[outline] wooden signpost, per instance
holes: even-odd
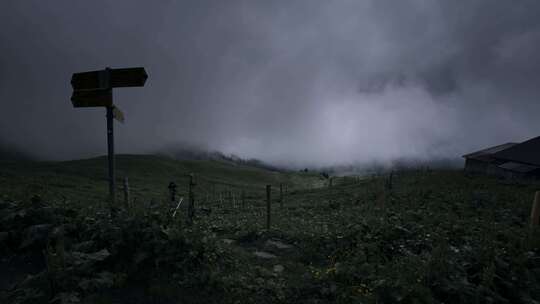
[[[113,94],[112,89],[119,87],[143,87],[148,77],[144,68],[140,67],[130,68],[115,69],[107,68],[103,70],[76,73],[72,75],[71,82],[73,89],[71,100],[74,107],[106,107],[108,151],[109,185],[110,206],[111,216],[114,213],[113,208],[115,201],[115,183],[114,160],[114,147],[113,118],[124,123],[124,115],[113,103]]]

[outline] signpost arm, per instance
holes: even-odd
[[[115,173],[114,166],[115,168],[114,149],[114,144],[113,121],[113,107],[111,106],[106,107],[107,125],[108,156],[109,176],[109,186],[110,204],[111,216],[114,214],[113,207],[115,203]]]

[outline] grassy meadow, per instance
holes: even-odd
[[[7,269],[0,276],[0,302],[5,303],[538,303],[540,299],[540,230],[528,227],[531,204],[539,183],[509,181],[480,176],[466,176],[462,171],[428,170],[402,171],[380,176],[334,178],[332,185],[317,173],[276,172],[220,161],[178,161],[156,156],[118,156],[118,212],[114,218],[109,217],[107,206],[106,158],[61,162],[3,162],[0,166],[0,268]],[[178,196],[187,198],[188,176],[194,173],[195,217],[191,225],[187,220],[187,203],[182,203],[173,218],[175,203],[170,202],[167,186],[171,180],[178,184]],[[265,187],[272,184],[270,229],[266,229],[267,207]],[[130,200],[126,206],[123,201],[120,179],[129,177]]]

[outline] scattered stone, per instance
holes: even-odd
[[[408,229],[402,226],[398,225],[396,225],[395,228],[398,232],[403,233],[407,235],[411,234],[411,231]]]
[[[276,258],[277,256],[266,252],[260,251],[256,251],[255,250],[254,255],[261,258],[268,259]]]
[[[229,245],[235,242],[235,240],[229,239],[222,239],[222,240],[225,244]]]
[[[284,243],[280,241],[276,240],[268,240],[266,243],[267,245],[277,247],[275,248],[282,249],[288,249],[292,248],[292,246]]]
[[[277,266],[276,264],[273,268],[274,272],[280,273],[284,271],[284,266],[279,264]]]

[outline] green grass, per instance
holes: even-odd
[[[150,294],[154,302],[182,299],[189,303],[435,303],[534,303],[540,300],[540,230],[529,228],[529,214],[534,194],[540,187],[538,182],[511,182],[483,176],[466,176],[460,171],[417,171],[399,172],[394,175],[391,189],[385,186],[386,176],[361,179],[343,178],[335,180],[332,188],[327,187],[317,174],[292,172],[282,173],[212,161],[179,161],[151,156],[120,156],[118,162],[119,176],[129,176],[133,191],[140,203],[110,222],[102,210],[89,210],[86,217],[62,218],[65,227],[78,227],[65,233],[76,244],[66,250],[68,256],[74,252],[79,260],[66,269],[60,280],[64,288],[90,302],[111,303],[118,300],[118,291],[126,297],[134,287],[144,298]],[[23,202],[36,193],[63,208],[76,205],[64,204],[58,199],[63,196],[86,205],[100,204],[106,196],[106,158],[57,163],[6,163],[0,170],[1,196]],[[210,207],[210,215],[198,212],[193,226],[187,226],[185,204],[173,220],[165,203],[150,207],[143,203],[153,198],[157,203],[167,201],[167,183],[172,180],[186,186],[189,172],[197,177],[196,207]],[[271,183],[276,189],[280,182],[289,186],[282,205],[275,190],[272,195],[271,229],[265,229],[266,213],[264,186]],[[90,265],[91,274],[75,268],[93,261],[93,253],[104,249],[111,253],[102,264]],[[96,288],[70,287],[70,282],[76,279],[95,284]],[[89,239],[93,243],[86,256],[77,253]],[[291,247],[279,250],[269,242],[277,239]],[[275,258],[263,259],[253,254],[258,250],[273,254]],[[241,189],[248,193],[244,207],[237,199]],[[14,220],[4,225],[9,229],[20,221]],[[228,192],[233,192],[237,200],[228,200]],[[179,191],[185,197],[185,186]]]
[[[538,183],[514,183],[481,176],[466,177],[461,171],[413,172],[395,174],[392,190],[385,189],[385,178],[366,179],[359,183],[340,184],[334,187],[300,191],[287,196],[284,207],[280,209],[278,201],[273,203],[272,229],[261,234],[265,224],[264,204],[255,202],[247,209],[219,210],[206,220],[221,236],[238,241],[240,245],[230,248],[230,255],[245,261],[239,264],[235,277],[248,277],[250,282],[256,282],[259,277],[266,277],[256,288],[264,290],[267,283],[282,285],[273,289],[274,301],[281,301],[280,296],[285,294],[288,301],[297,302],[315,297],[340,302],[394,303],[398,302],[419,303],[448,302],[455,303],[496,302],[527,303],[533,299],[540,300],[540,264],[532,261],[540,261],[540,236],[537,230],[529,230],[529,214],[534,193],[539,187]],[[277,252],[278,258],[264,268],[271,269],[272,264],[284,265],[288,272],[286,277],[260,274],[260,262],[250,254],[255,250],[268,250],[263,243],[273,236],[296,246],[294,252]],[[319,291],[305,298],[295,298],[289,287],[299,285],[308,290],[310,285],[319,286]],[[238,252],[239,247],[247,250],[243,255]]]
[[[184,160],[180,161],[160,156],[126,155],[116,155],[117,197],[118,201],[122,201],[123,178],[128,176],[131,198],[141,202],[153,200],[162,201],[168,197],[168,184],[172,181],[178,185],[177,191],[180,196],[186,196],[188,187],[188,175],[193,173],[196,184],[195,190],[196,196],[219,195],[231,191],[237,195],[243,190],[249,195],[263,196],[266,184],[272,184],[277,191],[280,183],[287,185],[289,189],[308,188],[320,186],[324,181],[317,173],[273,172],[253,167],[239,165],[228,162],[205,160]],[[0,161],[0,193],[3,197],[18,200],[28,200],[37,194],[47,201],[58,201],[79,206],[103,204],[108,197],[107,162],[106,156],[90,159],[60,162],[18,162]]]

